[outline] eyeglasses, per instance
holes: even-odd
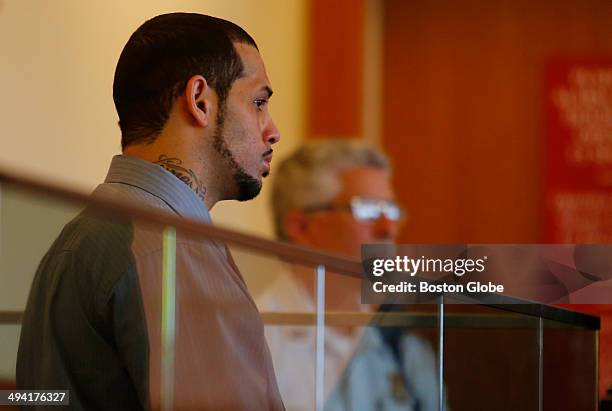
[[[350,202],[350,206],[354,219],[361,221],[365,221],[378,220],[383,214],[389,221],[401,221],[405,215],[400,205],[393,201],[359,197],[353,197]]]
[[[303,211],[308,212],[343,210],[350,210],[354,219],[358,221],[375,221],[379,219],[383,216],[387,219],[394,222],[399,222],[403,221],[405,217],[405,213],[401,206],[395,202],[390,200],[385,200],[363,197],[353,197],[348,205],[343,206],[331,205],[309,208]]]

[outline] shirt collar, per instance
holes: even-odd
[[[161,199],[175,212],[182,217],[211,223],[210,215],[203,201],[185,184],[172,174],[160,166],[139,158],[125,155],[115,155],[113,159],[104,183],[121,183],[137,187]]]

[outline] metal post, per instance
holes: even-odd
[[[440,296],[439,317],[439,369],[438,373],[439,397],[439,405],[438,409],[441,411],[445,411],[444,394],[444,327],[444,321],[445,311],[444,300],[444,296]]]
[[[538,325],[538,407],[539,411],[543,411],[543,343],[544,345],[543,336],[543,319],[540,315]]]
[[[325,360],[325,273],[325,268],[322,264],[316,267],[316,318],[316,332],[315,387],[315,407],[316,411],[323,411],[324,401],[324,382]]]
[[[162,309],[161,374],[161,407],[163,411],[168,411],[173,410],[174,388],[175,335],[176,282],[176,232],[173,227],[164,228],[163,235]]]

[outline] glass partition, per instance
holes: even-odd
[[[446,405],[446,400],[440,379],[440,331],[441,321],[439,305],[426,305],[391,305],[373,306],[370,313],[355,313],[355,330],[360,337],[356,348],[352,354],[334,394],[330,395],[327,409],[335,410],[358,409],[365,404],[364,409],[376,409],[437,410],[441,401]],[[348,321],[347,315],[340,314],[335,320],[340,323]]]
[[[2,185],[0,189],[0,340],[0,385],[7,387],[14,386],[16,358],[19,339],[21,319],[36,268],[64,225],[78,213],[79,208],[68,202],[22,190],[14,186]]]
[[[562,409],[575,410],[591,410],[598,409],[597,392],[597,381],[598,361],[598,331],[565,322],[543,319],[542,324],[542,340],[543,356],[542,360],[543,402],[543,410],[550,411]]]
[[[233,255],[254,295],[262,316],[279,386],[285,407],[290,410],[408,409],[437,410],[440,396],[439,369],[439,305],[361,305],[361,277],[337,274],[321,265],[307,265],[280,261],[277,257],[267,257],[241,247],[232,247]]]
[[[316,400],[331,390],[330,377],[316,378],[323,370],[328,371],[334,367],[333,359],[321,355],[317,356],[317,348],[321,343],[317,337],[330,339],[326,329],[317,326],[317,306],[318,302],[317,283],[317,270],[324,281],[324,276],[318,266],[287,262],[270,255],[265,255],[243,247],[232,246],[232,255],[247,284],[263,320],[265,336],[270,352],[280,393],[287,409],[315,409]]]
[[[540,325],[539,318],[498,308],[468,304],[453,304],[448,301],[444,307],[444,379],[447,385],[449,402],[453,411],[502,410],[513,410],[538,411],[540,405],[539,366],[540,352],[539,347]],[[509,310],[519,308],[509,306]]]
[[[92,365],[79,368],[79,378],[87,379],[93,371],[111,374],[113,361],[124,362],[137,392],[134,398],[157,409],[221,408],[231,401],[254,401],[255,408],[278,395],[268,387],[265,398],[261,397],[261,380],[276,381],[287,410],[367,410],[390,409],[413,410],[594,410],[597,399],[597,320],[569,315],[565,309],[535,305],[493,306],[457,303],[445,297],[436,304],[397,304],[367,305],[361,303],[361,270],[358,262],[163,216],[148,210],[92,202],[83,214],[87,200],[80,197],[45,196],[3,184],[0,199],[0,380],[6,388],[14,385],[21,324],[50,314],[43,309],[23,313],[29,293],[54,306],[54,331],[67,337],[63,341]],[[79,252],[86,250],[87,261],[69,259],[73,242],[50,254],[64,256],[50,264],[46,254],[58,236],[70,236],[74,222],[64,228],[73,218],[94,234],[79,241]],[[87,276],[78,277],[73,266],[60,276],[35,275],[41,260],[54,270],[62,264],[88,264]],[[29,352],[50,353],[49,340],[34,340],[31,334]],[[58,286],[61,281],[74,281],[74,289]],[[202,395],[202,384],[215,388]],[[87,331],[95,330],[96,337],[89,341]],[[109,381],[125,378],[117,373]],[[85,401],[75,395],[70,401]]]
[[[14,384],[15,374],[16,356],[19,339],[20,327],[20,319],[16,318],[9,318],[5,315],[0,317],[0,341],[2,342],[0,352],[0,381],[1,381],[0,385],[6,385],[11,386]]]

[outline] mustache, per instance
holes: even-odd
[[[271,147],[270,149],[262,154],[262,157],[265,157],[272,154],[273,153],[273,149]]]

